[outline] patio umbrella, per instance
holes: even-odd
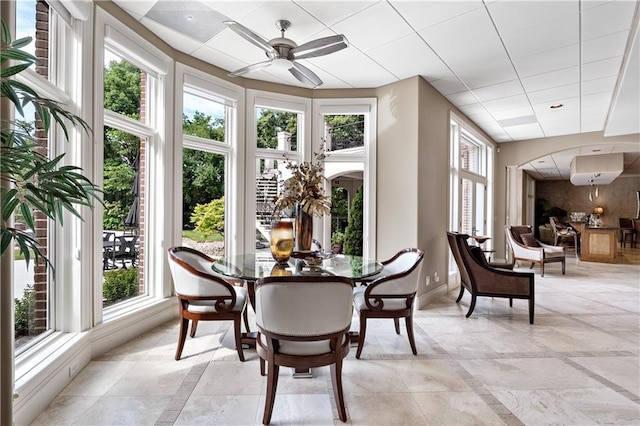
[[[139,153],[133,163],[133,167],[135,172],[135,176],[132,188],[132,192],[134,199],[129,211],[124,221],[124,225],[131,227],[138,227],[139,223],[139,178],[140,180],[139,171]]]

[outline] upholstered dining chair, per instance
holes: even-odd
[[[330,366],[334,395],[340,420],[344,422],[347,418],[342,385],[342,363],[349,351],[349,330],[352,318],[352,282],[348,278],[325,276],[286,276],[282,277],[264,277],[256,282],[255,291],[257,336],[256,349],[260,359],[260,373],[265,376],[265,362],[267,369],[267,386],[263,422],[266,425],[270,423],[275,400],[280,366],[295,368],[315,368],[323,366]]]
[[[628,218],[619,218],[619,223],[621,243],[621,247],[625,247],[628,239],[630,243],[630,247],[635,248],[637,241],[637,231],[635,227],[635,223],[634,219]]]
[[[507,239],[512,251],[512,258],[516,261],[524,261],[531,262],[531,269],[537,262],[540,266],[542,278],[544,275],[545,264],[552,263],[561,263],[562,267],[562,274],[565,274],[566,255],[564,247],[545,244],[535,239],[531,226],[526,225],[518,226],[512,226],[506,225],[505,232]]]
[[[246,288],[233,285],[219,275],[214,274],[211,269],[214,259],[194,249],[187,247],[173,247],[168,249],[168,258],[175,289],[179,301],[180,327],[178,343],[175,355],[176,360],[180,359],[185,343],[189,322],[192,321],[190,337],[195,337],[198,321],[225,321],[232,320],[234,324],[234,332],[236,349],[240,360],[244,362],[244,356],[241,340],[241,316],[244,316],[245,329],[249,332],[249,327],[246,309],[248,297]]]
[[[365,339],[367,322],[368,318],[394,318],[396,334],[400,334],[399,319],[404,317],[409,341],[413,354],[418,355],[413,334],[413,305],[421,270],[424,253],[421,249],[413,248],[407,248],[398,252],[391,258],[383,262],[384,268],[382,272],[374,276],[372,280],[367,280],[364,285],[353,288],[353,304],[360,317],[359,340],[355,358],[359,359],[363,349]]]
[[[534,274],[529,272],[515,272],[506,268],[494,268],[487,262],[484,254],[478,246],[469,246],[467,242],[468,235],[459,233],[447,232],[447,236],[451,251],[459,270],[460,278],[460,293],[455,303],[459,303],[463,296],[465,289],[471,294],[471,302],[466,317],[470,317],[475,307],[477,296],[509,298],[509,307],[513,307],[513,299],[529,299],[529,320],[532,325],[534,321]]]

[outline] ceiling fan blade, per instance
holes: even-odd
[[[227,27],[245,39],[258,47],[262,48],[271,58],[277,56],[277,52],[268,42],[268,41],[239,23],[235,21],[224,21]]]
[[[268,66],[272,63],[272,60],[268,60],[263,62],[255,63],[253,64],[237,70],[228,74],[228,75],[233,77],[237,76],[241,76],[252,71],[258,70],[264,68]]]
[[[303,83],[314,88],[322,84],[322,80],[312,71],[306,67],[296,62],[293,62],[293,66],[289,70],[293,76]]]
[[[346,39],[343,35],[334,35],[310,41],[299,46],[291,50],[291,53],[295,59],[302,59],[330,54],[348,47],[348,43]]]

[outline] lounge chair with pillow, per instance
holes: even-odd
[[[531,269],[536,263],[540,264],[541,276],[544,277],[544,265],[548,263],[561,262],[562,266],[562,274],[565,274],[565,247],[549,245],[541,242],[536,239],[533,233],[531,226],[524,225],[522,226],[506,226],[505,229],[506,236],[512,250],[512,256],[515,261],[526,261],[531,262]]]

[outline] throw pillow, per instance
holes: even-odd
[[[523,241],[524,245],[531,247],[538,247],[540,246],[533,233],[525,233],[520,235]]]

